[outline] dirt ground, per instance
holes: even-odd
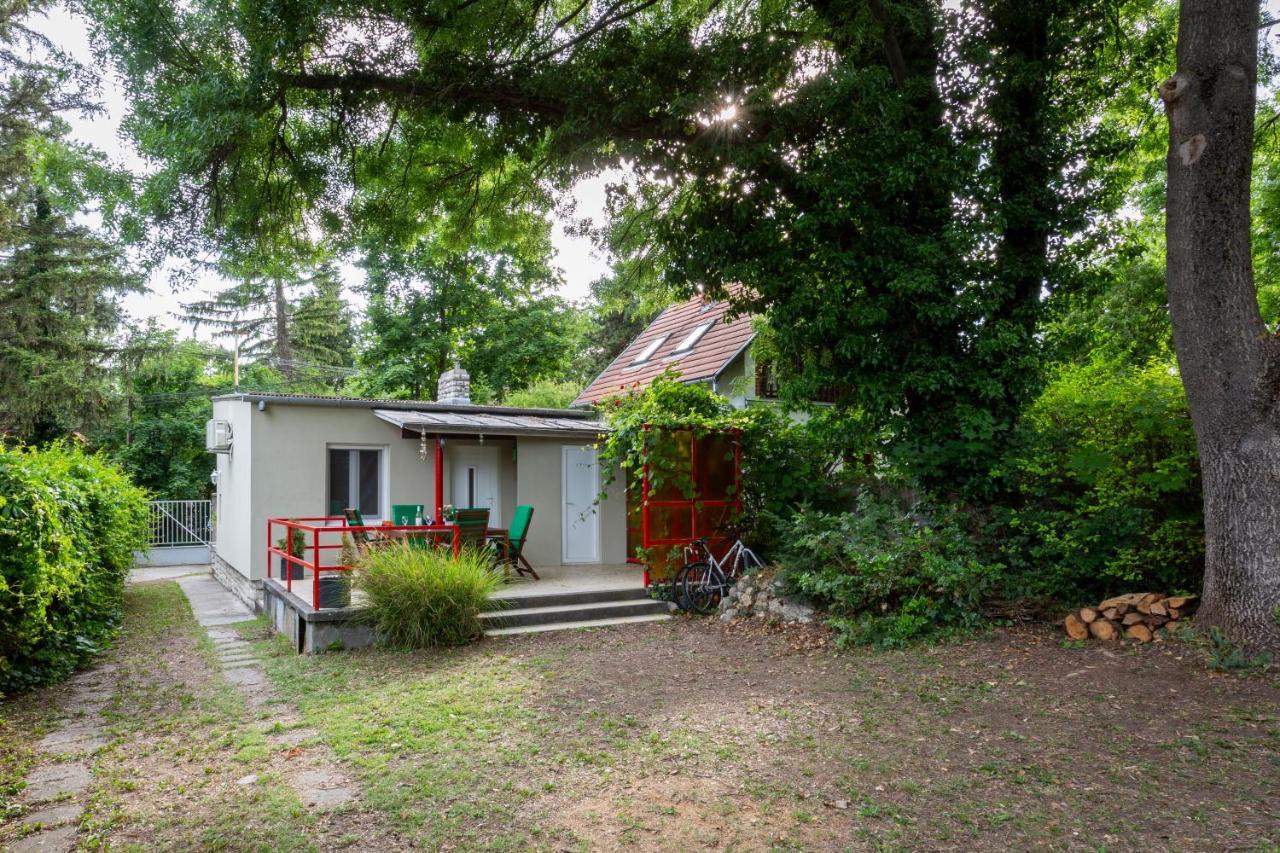
[[[963,643],[893,652],[834,651],[822,629],[785,629],[691,618],[597,630],[502,638],[459,650],[413,653],[378,650],[298,658],[256,622],[239,628],[262,660],[274,693],[272,704],[251,708],[220,676],[213,656],[172,583],[132,589],[125,640],[107,656],[121,677],[107,716],[111,737],[97,755],[79,845],[117,849],[500,849],[613,850],[1078,849],[1275,850],[1280,843],[1280,683],[1274,673],[1246,678],[1207,671],[1202,650],[1185,642],[1069,648],[1050,630],[1004,630]],[[57,688],[0,704],[0,798],[35,759],[28,746],[48,725],[62,698]],[[285,784],[291,761],[321,748],[361,788],[357,802],[329,811],[309,807]],[[0,843],[21,838],[21,806],[11,806],[0,825]]]

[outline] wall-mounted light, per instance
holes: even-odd
[[[219,479],[219,473],[215,468],[210,474],[210,481],[212,485],[217,486]]]
[[[258,412],[264,412],[266,408],[266,400],[259,400],[257,406]]]

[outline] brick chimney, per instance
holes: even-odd
[[[453,368],[442,373],[438,380],[436,402],[451,405],[470,405],[469,384],[469,375],[455,360]]]

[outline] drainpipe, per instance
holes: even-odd
[[[438,433],[435,437],[434,475],[435,499],[435,524],[443,523],[443,439]]]

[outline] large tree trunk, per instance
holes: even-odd
[[[1249,0],[1183,0],[1180,9],[1176,74],[1160,86],[1170,124],[1167,201],[1167,280],[1175,347],[1197,437],[1203,475],[1206,540],[1206,568],[1199,622],[1220,627],[1229,638],[1260,648],[1280,649],[1280,400],[1280,346],[1261,318],[1252,272],[1250,237],[1250,186],[1253,146],[1259,5]]]
[[[276,275],[273,279],[273,294],[275,337],[275,352],[282,374],[288,379],[292,379],[295,374],[295,366],[292,360],[292,349],[289,336],[288,319],[288,307],[283,279]]]

